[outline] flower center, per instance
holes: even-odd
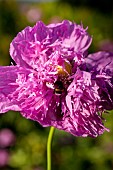
[[[54,83],[46,82],[46,86],[49,88],[54,90],[54,94],[59,95],[61,95],[66,89],[66,87],[65,87],[67,83],[67,78],[66,77],[70,75],[72,72],[72,67],[70,63],[66,62],[65,61],[63,66],[58,65],[56,66],[58,78]]]

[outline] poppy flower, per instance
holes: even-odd
[[[87,66],[88,64],[85,59],[89,47],[92,41],[92,39],[87,32],[87,29],[84,29],[82,25],[78,25],[69,21],[65,20],[60,23],[47,25],[40,21],[36,23],[35,27],[27,27],[23,30],[17,34],[17,35],[11,43],[10,48],[10,55],[17,65],[7,66],[0,66],[0,112],[3,113],[9,110],[19,111],[25,118],[33,120],[39,122],[43,127],[52,126],[57,128],[68,132],[76,136],[80,136],[85,137],[89,136],[92,137],[96,137],[101,134],[106,130],[108,131],[108,129],[104,127],[102,120],[101,114],[104,110],[102,105],[100,93],[100,85],[93,77],[92,71],[87,71]],[[104,81],[110,79],[109,77],[105,77]],[[86,67],[82,66],[86,63]]]

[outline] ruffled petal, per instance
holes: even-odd
[[[105,52],[99,52],[92,54],[88,55],[88,56],[85,60],[86,64],[86,68],[90,71],[91,71],[93,75],[93,80],[94,78],[99,87],[99,96],[100,94],[102,104],[104,109],[107,110],[112,110],[113,108],[113,53]]]
[[[70,96],[71,100],[70,98],[71,107],[70,107],[70,103],[67,107],[72,108],[72,114],[70,110],[69,117],[71,118],[68,118],[69,120],[73,126],[73,128],[69,129],[67,128],[68,131],[76,136],[81,136],[85,137],[89,136],[91,137],[95,137],[103,133],[106,129],[103,124],[101,116],[101,111],[102,107],[101,104],[101,100],[98,91],[99,87],[96,82],[97,81],[92,80],[92,74],[84,71],[77,70],[77,71],[73,77],[74,78],[72,82],[68,88],[68,96]],[[97,113],[100,112],[100,115]]]
[[[23,30],[20,32],[19,32],[10,45],[10,54],[15,62],[19,65],[23,67],[32,67],[35,63],[38,58],[39,60],[39,56],[38,56],[41,50],[41,44],[42,40],[46,38],[47,34],[46,31],[47,29],[45,25],[40,21],[33,27],[27,27]]]
[[[22,106],[22,115],[27,118],[30,119],[37,121],[43,126],[45,127],[48,126],[52,126],[55,122],[60,121],[61,121],[63,117],[62,114],[61,106],[60,99],[61,101],[60,97],[54,94],[53,95],[53,90],[47,90],[47,87],[45,92],[44,89],[41,89],[41,93],[37,93],[37,94],[34,98],[34,100],[30,101]]]
[[[88,34],[86,30],[87,29],[84,29],[82,25],[78,25],[67,20],[64,20],[63,22],[56,24],[44,25],[44,23],[40,21],[38,21],[34,27],[26,27],[23,31],[19,32],[10,45],[10,54],[13,59],[16,63],[18,65],[22,67],[37,69],[37,70],[41,63],[42,65],[50,59],[48,58],[54,58],[58,55],[68,59],[69,60],[75,59],[77,61],[79,55],[79,60],[82,60],[82,56],[87,50],[91,43],[92,39]]]
[[[68,37],[65,37],[64,42],[63,40],[63,45],[64,49],[66,47],[71,49],[75,49],[73,50],[77,53],[82,53],[82,54],[87,51],[87,50],[91,44],[92,40],[92,39],[89,35],[86,30],[88,29],[84,29],[82,25],[73,24],[72,27],[73,25],[72,29],[73,28]]]
[[[93,71],[93,70],[100,73],[104,72],[108,75],[113,76],[113,53],[106,52],[102,51],[88,55],[87,59],[86,57],[85,60],[86,64],[88,69],[91,71]]]
[[[17,90],[19,86],[17,82],[18,76],[19,75],[25,75],[25,77],[28,73],[28,71],[23,70],[23,69],[16,66],[1,66],[0,69],[0,113],[2,113],[6,112],[10,110],[19,111],[21,111],[20,102],[21,101],[19,101],[15,98],[19,96],[15,96],[14,98],[14,95]]]

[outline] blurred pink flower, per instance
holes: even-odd
[[[4,148],[2,151],[0,148],[0,167],[3,167],[7,165],[9,157],[9,155],[6,149],[5,151]]]
[[[40,19],[42,14],[41,9],[37,8],[33,8],[33,7],[27,11],[26,16],[28,21],[32,23],[33,22],[35,22]]]
[[[15,135],[13,133],[10,129],[4,129],[0,130],[0,148],[3,148],[8,147],[14,144],[15,139]]]
[[[10,53],[17,65],[15,66],[0,67],[0,112],[2,113],[11,110],[20,111],[23,116],[30,119],[37,121],[45,127],[48,126],[53,126],[59,129],[64,130],[76,136],[88,137],[86,136],[96,137],[101,134],[106,130],[102,122],[101,115],[102,111],[104,110],[101,103],[101,98],[99,94],[99,90],[100,88],[96,80],[94,80],[92,76],[92,72],[87,72],[83,67],[87,50],[91,43],[92,39],[88,34],[86,29],[84,29],[82,25],[78,25],[69,21],[65,20],[63,22],[55,24],[51,24],[47,26],[41,21],[37,22],[34,27],[27,27],[16,36],[12,42],[10,46]],[[105,80],[105,81],[111,78],[103,76]],[[100,115],[97,113],[100,112]]]

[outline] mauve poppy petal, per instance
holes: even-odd
[[[88,55],[88,56],[85,60],[87,69],[92,72],[93,76],[93,77],[96,81],[99,87],[99,96],[100,94],[102,104],[104,109],[108,110],[112,110],[113,108],[113,53],[105,52],[102,51],[95,53]]]
[[[98,52],[92,54],[89,54],[87,58],[85,58],[85,61],[89,70],[91,71],[93,70],[97,71],[101,73],[101,72],[105,72],[107,74],[111,76],[113,76],[113,53],[106,52],[102,51]]]
[[[58,24],[51,24],[46,26],[43,22],[39,21],[38,21],[34,27],[27,27],[23,30],[17,34],[17,35],[12,42],[10,46],[10,54],[15,62],[19,65],[23,67],[27,67],[29,68],[31,67],[37,70],[41,62],[43,65],[50,57],[54,57],[54,59],[58,55],[62,56],[71,60],[71,59],[76,58],[78,54],[82,57],[83,53],[85,53],[90,45],[92,40],[92,39],[88,34],[86,30],[87,29],[84,29],[82,25],[78,25],[67,20],[64,20],[64,21]]]
[[[26,70],[17,66],[1,66],[0,69],[0,113],[2,113],[6,112],[10,110],[20,111],[21,110],[20,103],[17,99],[14,99],[17,97],[19,96],[14,97],[14,95],[17,90],[19,86],[17,82],[18,76],[21,75],[28,74],[29,71],[24,71]]]

